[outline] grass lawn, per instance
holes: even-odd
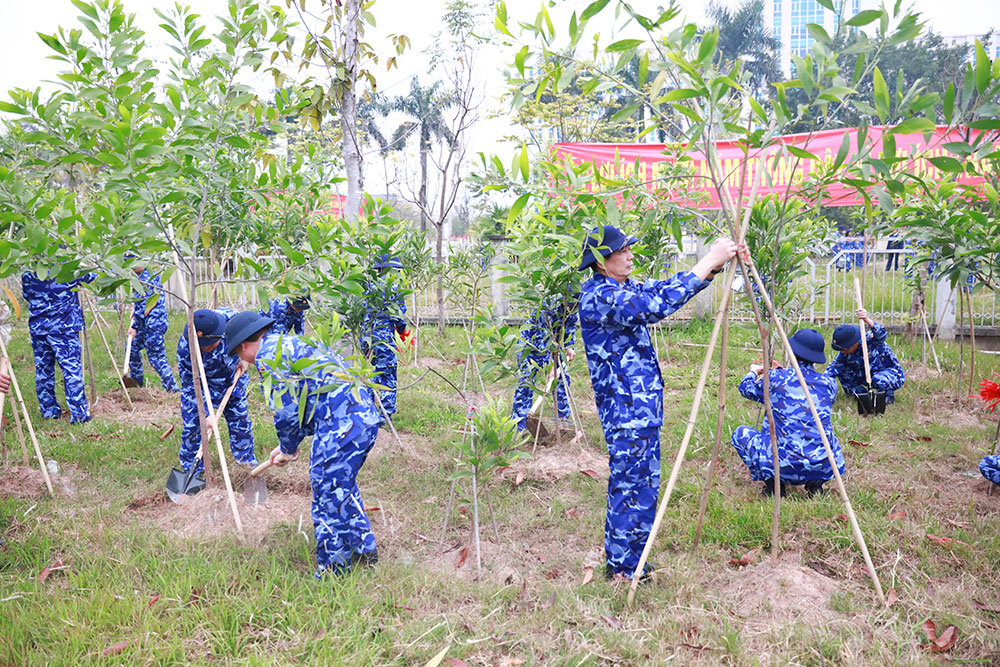
[[[147,389],[133,390],[136,412],[124,406],[113,368],[99,341],[91,340],[99,398],[90,424],[38,419],[28,335],[22,321],[15,329],[10,351],[45,454],[59,463],[55,497],[46,496],[38,471],[23,468],[14,427],[5,430],[8,466],[0,471],[0,665],[141,664],[226,664],[423,665],[444,649],[451,665],[796,664],[925,664],[941,659],[925,649],[924,621],[957,629],[957,644],[941,656],[954,661],[1000,663],[1000,493],[990,496],[976,464],[991,445],[996,424],[958,376],[959,347],[938,344],[944,376],[919,365],[920,346],[898,336],[891,339],[909,374],[886,416],[864,420],[841,394],[833,419],[847,462],[847,487],[884,587],[896,603],[880,608],[836,493],[810,500],[796,490],[782,504],[780,555],[769,557],[772,507],[727,444],[709,502],[702,544],[692,549],[695,519],[713,440],[717,379],[710,383],[687,458],[651,558],[659,567],[654,582],[640,588],[634,607],[625,606],[626,587],[603,578],[603,534],[607,462],[582,353],[571,366],[573,386],[587,429],[587,444],[548,444],[500,475],[491,488],[498,533],[483,525],[483,573],[477,577],[464,484],[446,533],[443,529],[456,439],[466,411],[452,388],[425,368],[430,366],[461,386],[466,347],[461,329],[422,329],[422,359],[400,366],[397,425],[403,446],[383,432],[358,480],[379,546],[380,563],[342,578],[313,581],[314,551],[306,457],[268,474],[271,500],[260,508],[242,505],[243,471],[233,471],[246,536],[238,539],[217,468],[214,485],[183,506],[165,501],[163,486],[179,445],[179,399],[160,390],[155,373],[147,366]],[[662,439],[663,478],[667,477],[683,433],[711,323],[675,327],[662,354],[666,411]],[[735,392],[740,377],[756,356],[753,329],[740,325],[732,330],[725,439],[738,424],[759,424],[758,409]],[[259,457],[277,444],[273,426],[258,389],[250,400]],[[988,377],[1000,367],[996,356],[978,355],[977,376]],[[510,397],[514,385],[485,380],[488,393]],[[181,320],[174,316],[166,347],[172,362]],[[760,548],[753,565],[738,569],[728,562]],[[58,560],[64,567],[41,574]]]

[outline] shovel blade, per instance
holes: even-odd
[[[197,474],[193,474],[193,471],[185,472],[182,470],[175,468],[170,471],[166,485],[166,491],[169,498],[176,503],[180,503],[186,500],[186,496],[194,495],[205,488],[205,482],[203,476]]]
[[[138,383],[129,375],[122,376],[123,383],[126,388],[133,388],[138,387]]]
[[[247,505],[255,505],[265,503],[268,499],[268,493],[266,481],[263,477],[255,476],[247,476],[244,486],[244,491],[245,501]]]

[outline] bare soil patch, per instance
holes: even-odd
[[[168,428],[170,424],[180,424],[180,407],[178,394],[151,387],[138,387],[129,390],[129,396],[135,408],[131,410],[123,394],[123,390],[120,388],[102,393],[91,409],[93,419],[106,420],[142,427]]]
[[[798,621],[811,626],[823,627],[843,616],[829,607],[831,595],[839,589],[838,582],[800,563],[800,554],[787,552],[779,556],[777,564],[767,559],[760,563],[729,572],[722,581],[717,582],[720,602],[735,614],[743,618],[750,629],[761,631],[779,628]]]
[[[38,468],[18,466],[10,466],[0,469],[0,496],[27,499],[38,498],[47,495],[47,490],[42,473]],[[75,498],[77,494],[77,483],[87,477],[76,465],[60,465],[60,475],[50,475],[54,494],[69,498]]]

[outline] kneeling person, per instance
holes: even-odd
[[[894,391],[902,387],[905,380],[905,372],[887,342],[887,332],[884,326],[875,322],[864,309],[857,309],[856,314],[870,329],[866,336],[873,389],[885,392],[886,404],[894,403]],[[865,375],[863,353],[860,347],[861,334],[859,325],[854,324],[842,324],[834,331],[831,348],[840,352],[825,372],[827,376],[838,378],[845,393],[851,396],[868,393],[869,389]]]
[[[279,466],[297,458],[299,445],[308,434],[313,436],[310,458],[310,480],[313,492],[312,514],[317,545],[317,579],[325,572],[347,573],[354,563],[373,564],[377,561],[376,545],[355,478],[375,442],[380,418],[372,392],[367,386],[358,390],[342,378],[348,365],[335,351],[307,343],[296,335],[269,333],[272,319],[247,310],[232,318],[226,328],[227,354],[235,355],[248,364],[256,363],[261,373],[270,376],[272,389],[267,398],[273,413],[279,444],[270,454],[270,461]],[[300,421],[300,402],[304,392],[305,408]]]
[[[194,322],[205,373],[211,396],[212,405],[217,408],[227,390],[232,384],[238,364],[238,359],[225,354],[226,343],[224,334],[227,322],[237,313],[232,309],[225,308],[217,310],[203,309],[194,312]],[[179,458],[182,469],[187,471],[193,463],[201,446],[201,436],[188,337],[188,327],[185,326],[177,346],[177,358],[181,389],[181,413],[183,423]],[[247,388],[250,379],[244,373],[237,383],[223,412],[227,423],[231,450],[237,463],[253,467],[257,464],[251,420],[248,413]],[[197,466],[202,467],[200,458]]]
[[[780,480],[783,484],[804,485],[810,494],[821,492],[823,484],[833,478],[834,474],[805,396],[794,369],[777,368],[769,371],[770,397],[778,445]],[[813,369],[813,363],[826,363],[824,336],[812,329],[802,329],[790,338],[789,343],[798,361],[821,421],[840,473],[844,474],[844,458],[831,424],[832,408],[838,388],[834,379]],[[737,427],[730,442],[749,469],[753,481],[764,481],[764,495],[773,493],[773,453],[766,416],[760,431],[744,426]],[[739,391],[746,398],[763,404],[763,368],[754,367],[740,382]]]

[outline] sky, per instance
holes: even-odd
[[[79,12],[69,0],[0,0],[6,19],[0,23],[0,46],[4,65],[0,70],[0,96],[13,87],[34,87],[54,78],[61,64],[45,58],[50,52],[37,36],[36,32],[53,33],[61,26],[73,25]],[[399,58],[399,68],[387,72],[380,66],[377,75],[380,92],[397,96],[407,92],[412,76],[429,79],[427,50],[442,30],[440,22],[445,0],[378,0],[372,9],[378,23],[367,38],[385,58],[392,54],[386,35],[404,33],[412,40],[412,48]],[[481,151],[488,153],[505,151],[499,140],[502,135],[512,133],[505,118],[506,103],[501,99],[505,89],[502,71],[513,56],[498,46],[483,48],[478,65],[484,99],[478,123],[471,134],[469,149],[472,156]],[[925,16],[930,29],[945,35],[982,33],[992,27],[1000,31],[1000,2],[993,0],[915,0],[912,5]],[[156,40],[158,19],[153,10],[154,6],[173,7],[173,0],[124,0],[125,7],[136,14],[139,25]],[[541,3],[533,0],[507,0],[508,11],[512,24],[517,20],[532,21]],[[689,21],[705,23],[704,12],[709,0],[678,0]],[[187,0],[194,10],[207,17],[222,13],[226,5],[225,0]],[[564,0],[559,3],[566,15],[574,9],[580,12],[591,0]],[[633,4],[638,8],[666,4],[666,0],[639,0]],[[270,85],[270,76],[258,75],[253,83],[264,90]],[[558,10],[550,10],[557,25],[565,26],[565,20],[559,21]],[[381,184],[372,183],[372,191],[384,191],[384,177]],[[151,58],[165,58],[168,53],[153,51]],[[370,168],[369,172],[375,180],[381,168]],[[308,6],[313,10],[320,2],[314,0]],[[388,121],[389,131],[395,123],[391,117]]]

